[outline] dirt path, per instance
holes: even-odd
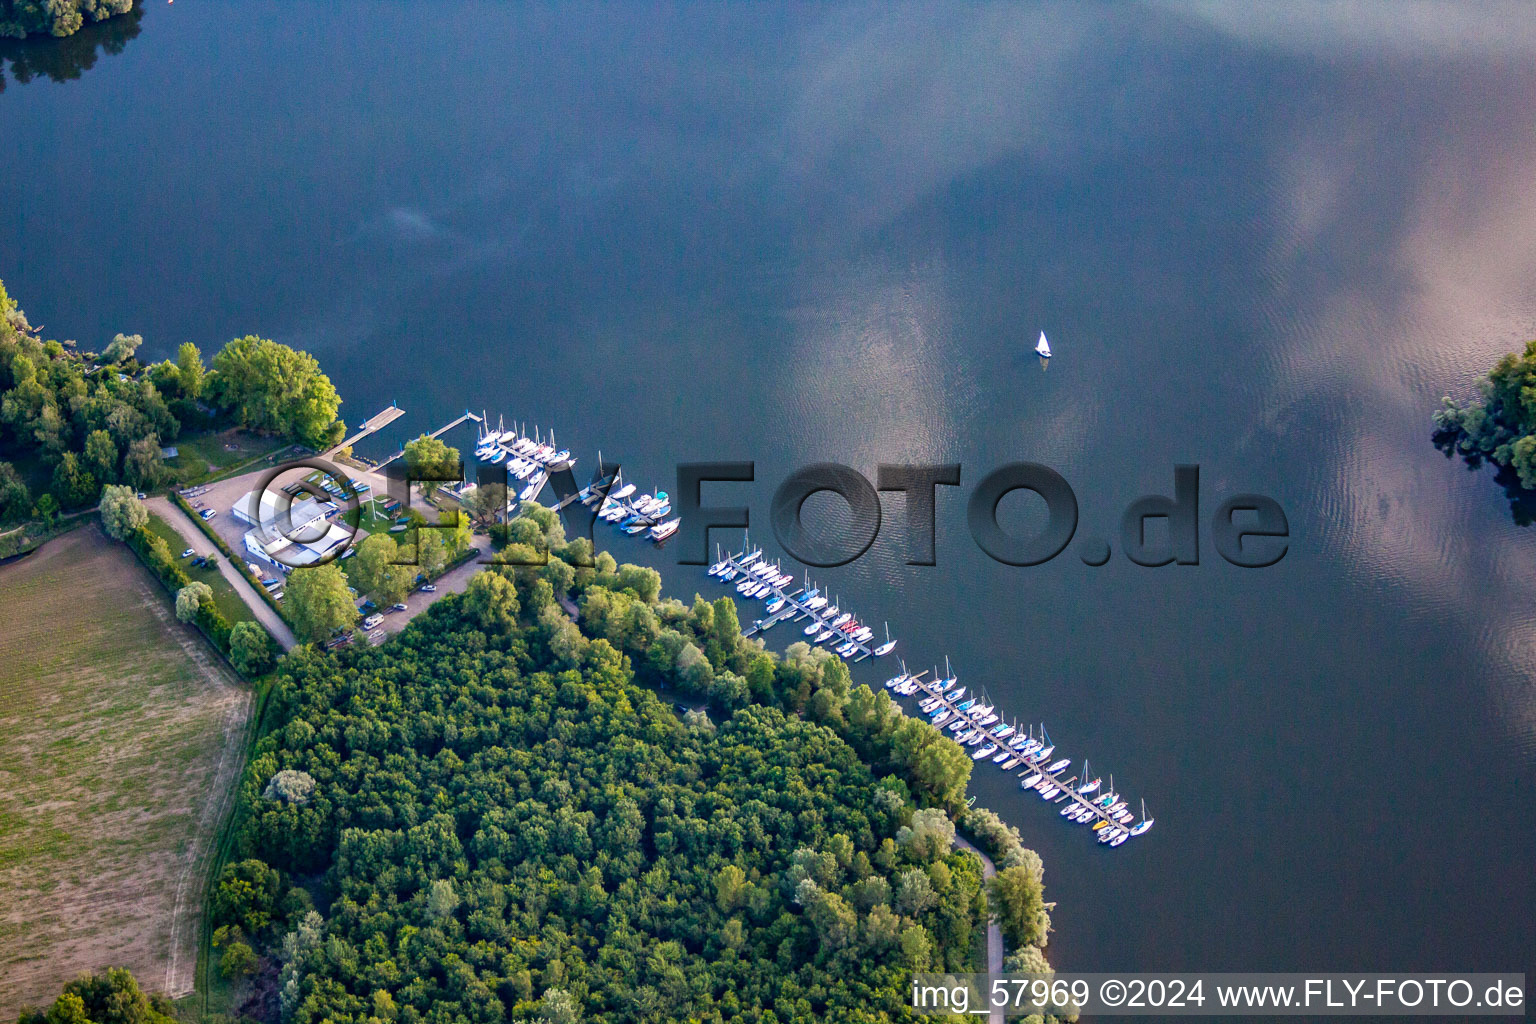
[[[1003,974],[1004,954],[1004,946],[1000,926],[995,922],[989,921],[987,935],[987,974]],[[990,858],[965,839],[957,835],[954,840],[957,846],[974,852],[982,862],[984,878],[989,879],[995,876],[996,870]],[[1002,1009],[994,1008],[990,1011],[989,1018],[995,1024],[1002,1024],[1004,1017]]]
[[[256,618],[271,634],[284,651],[291,650],[298,642],[291,629],[257,593],[254,586],[242,572],[217,550],[212,541],[187,519],[185,512],[164,497],[159,496],[146,500],[145,505],[167,522],[198,555],[218,555],[217,564],[220,574],[228,581]]]

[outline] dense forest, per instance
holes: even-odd
[[[742,639],[731,600],[686,604],[661,598],[657,573],[565,541],[556,515],[541,509],[514,527],[521,556],[552,554],[547,566],[485,569],[462,595],[445,597],[386,646],[328,654],[302,647],[284,660],[240,795],[234,860],[211,896],[216,940],[231,974],[250,976],[248,1014],[291,1021],[873,1021],[905,1018],[912,971],[974,969],[989,913],[1001,920],[1016,948],[1014,966],[1041,968],[1046,927],[1039,863],[995,817],[976,820],[1002,869],[989,889],[978,858],[951,845],[971,762],[960,749],[865,687],[852,688],[842,661],[799,644],[782,660]],[[707,697],[708,708],[679,715],[644,682]],[[560,599],[580,609],[574,622]]]
[[[206,368],[196,345],[182,344],[175,360],[145,365],[136,360],[141,336],[118,334],[100,352],[82,351],[74,341],[42,340],[0,282],[0,447],[12,461],[0,461],[0,522],[29,518],[49,520],[60,511],[95,505],[104,485],[123,483],[145,491],[166,482],[167,473],[159,449],[175,441],[184,429],[234,425],[280,435],[318,449],[341,439],[345,427],[336,417],[341,399],[312,356],[269,340],[249,336],[228,342]]]
[[[128,12],[133,6],[133,0],[0,0],[0,37],[23,38],[29,35],[46,34],[58,37],[71,36],[88,21],[95,22]]]

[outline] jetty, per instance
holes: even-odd
[[[803,631],[812,643],[835,642],[834,652],[853,663],[878,656],[876,647],[853,637],[848,625],[858,623],[857,618],[825,601],[813,607],[814,598],[820,593],[804,586],[790,590],[776,582],[785,575],[776,569],[769,574],[754,571],[754,563],[760,565],[761,551],[744,548],[742,552],[725,556],[709,569],[710,574],[728,583],[743,577],[745,583],[758,585],[755,597],[767,601],[770,607],[777,605],[776,610],[765,618],[757,619],[742,634],[748,637],[765,631],[783,621],[809,621],[811,625]],[[888,652],[894,645],[888,642],[880,653]],[[850,616],[845,622],[837,622],[841,615]]]
[[[390,406],[364,422],[358,431],[335,446],[323,453],[323,457],[329,458],[342,449],[350,447],[360,440],[376,432],[406,413],[393,402]]]
[[[1132,826],[1133,815],[1128,812],[1129,800],[1121,797],[1112,787],[1101,788],[1098,779],[1089,775],[1085,760],[1083,776],[1067,775],[1071,762],[1066,760],[1053,774],[1049,769],[1056,751],[1042,725],[1040,739],[1019,737],[1016,724],[1012,728],[979,691],[962,700],[965,688],[956,686],[959,677],[953,676],[943,680],[929,679],[927,670],[913,675],[903,670],[902,674],[887,681],[885,686],[903,695],[919,695],[936,727],[947,728],[965,748],[995,743],[998,749],[975,761],[989,760],[1006,772],[1022,766],[1021,780],[1037,777],[1037,784],[1023,787],[1040,795],[1049,805],[1059,807],[1071,803],[1077,809],[1072,822],[1091,825],[1096,835],[1101,829],[1114,846],[1151,828],[1151,818]],[[1087,793],[1079,792],[1083,785],[1093,785]],[[1005,737],[997,733],[1007,728]]]
[[[467,421],[473,421],[477,423],[483,423],[483,417],[466,410],[462,415],[428,434],[425,436],[435,439]],[[404,456],[405,450],[403,445],[400,450],[379,463],[375,468],[380,469],[392,462]],[[364,433],[370,433],[379,428],[375,427]],[[349,440],[343,444],[349,444],[356,438]],[[365,436],[359,433],[358,437]]]

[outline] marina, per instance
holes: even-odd
[[[1022,791],[1034,793],[1070,822],[1085,825],[1102,845],[1119,846],[1153,827],[1143,804],[1139,821],[1114,786],[1112,776],[1107,789],[1084,760],[1081,774],[1070,774],[1072,758],[1055,758],[1056,748],[1043,726],[1023,728],[979,693],[961,686],[946,657],[945,673],[901,671],[883,684],[896,695],[918,700],[918,710],[935,728],[945,732],[979,764],[987,762],[1003,771],[1017,772]],[[758,636],[786,622],[799,626],[807,643],[821,646],[852,664],[889,654],[897,645],[883,626],[883,640],[877,640],[875,630],[842,605],[840,598],[772,562],[748,540],[739,552],[719,555],[706,574],[723,584],[733,585],[740,598],[761,601],[763,614],[752,619],[742,636]],[[474,453],[482,464],[502,465],[523,487],[509,486],[508,513],[537,496],[553,472],[576,462],[569,449],[557,449],[552,430],[546,439],[536,427],[530,435],[523,429],[481,430]],[[641,494],[617,472],[597,479],[552,507],[560,510],[578,500],[624,534],[663,543],[677,530],[679,518],[666,519],[673,507],[665,490]],[[465,413],[485,428],[489,420]]]
[[[477,440],[475,454],[482,464],[503,465],[509,476],[523,482],[520,487],[509,484],[507,510],[509,515],[522,503],[536,499],[548,481],[551,473],[572,466],[576,460],[569,449],[557,449],[553,431],[544,439],[536,426],[531,436],[516,429],[483,431]],[[678,518],[666,519],[672,508],[667,492],[660,490],[635,497],[635,485],[623,484],[618,474],[613,477],[597,480],[551,506],[556,511],[562,511],[577,499],[589,507],[597,505],[597,516],[630,536],[643,535],[660,544],[675,533],[680,522]],[[483,415],[476,419],[483,425],[489,422]],[[597,465],[603,466],[600,451]]]
[[[1042,724],[1039,737],[1034,736],[1033,727],[1021,734],[1016,723],[1007,722],[981,694],[966,695],[966,688],[951,671],[946,658],[946,673],[942,680],[926,671],[911,675],[906,671],[886,681],[885,687],[902,696],[923,695],[918,708],[936,728],[947,729],[961,746],[975,749],[971,757],[978,762],[988,760],[1006,772],[1022,767],[1019,777],[1022,789],[1034,792],[1051,805],[1060,807],[1060,815],[1075,823],[1089,825],[1100,843],[1116,847],[1152,828],[1153,819],[1146,817],[1144,802],[1139,822],[1115,789],[1112,777],[1106,791],[1100,778],[1092,774],[1085,759],[1082,775],[1066,776],[1072,763],[1070,758],[1053,759],[1056,748]]]
[[[1143,803],[1141,821],[1137,821],[1112,784],[1105,790],[1101,779],[1091,776],[1085,759],[1082,775],[1067,775],[1073,760],[1053,757],[1057,750],[1042,724],[1037,738],[1032,725],[1021,733],[1016,720],[1009,720],[978,692],[968,695],[945,658],[945,676],[925,670],[912,675],[903,663],[901,673],[885,681],[885,688],[902,697],[918,698],[920,711],[936,729],[945,730],[977,763],[988,762],[1009,773],[1018,769],[1021,789],[1038,795],[1070,821],[1089,826],[1101,845],[1118,846],[1152,828]],[[742,632],[745,637],[759,635],[783,622],[806,623],[802,631],[808,643],[836,643],[829,649],[852,664],[889,653],[896,647],[887,627],[884,642],[873,647],[873,629],[842,608],[840,600],[813,586],[808,578],[792,590],[795,578],[746,542],[740,552],[721,556],[706,572],[721,583],[734,584],[740,596],[764,601],[765,614]]]
[[[766,616],[756,620],[742,634],[749,637],[763,632],[782,622],[808,620],[803,632],[808,642],[819,644],[837,643],[828,649],[854,663],[889,653],[896,645],[886,632],[886,640],[873,647],[874,629],[863,623],[851,612],[842,609],[837,602],[808,581],[794,590],[785,589],[794,585],[794,576],[762,558],[761,549],[748,551],[745,547],[742,552],[724,556],[708,569],[708,574],[723,582],[736,584],[736,590],[741,596],[765,601]]]

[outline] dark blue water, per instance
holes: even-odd
[[[1536,36],[1529,20],[1447,6],[1404,19],[1387,3],[1325,13],[1321,21],[1240,6],[1109,8],[533,8],[486,4],[232,4],[195,0],[147,9],[138,36],[75,80],[12,82],[0,97],[0,275],[47,334],[97,347],[118,330],[143,333],[151,357],[252,332],[312,349],[331,372],[356,423],[393,399],[410,412],[377,452],[472,408],[551,428],[590,465],[599,446],[640,484],[668,486],[677,460],[755,459],[757,484],[706,489],[706,501],[751,504],[757,536],[772,547],[767,505],[778,480],[807,462],[960,461],[964,486],[940,491],[937,567],[905,566],[900,497],[887,496],[885,530],[863,560],[818,576],[870,622],[889,619],[911,667],[943,661],[1114,780],[1158,817],[1151,835],[1108,852],[987,766],[973,788],[1043,853],[1056,914],[1052,959],[1072,969],[1525,969],[1536,951],[1533,534],[1513,524],[1497,487],[1431,449],[1428,418],[1442,392],[1465,390],[1496,355],[1536,335]],[[1282,503],[1294,534],[1286,560],[1267,570],[1238,570],[1218,558],[1205,523],[1199,566],[1135,567],[1118,552],[1119,512],[1141,493],[1169,492],[1179,462],[1201,465],[1204,516],[1227,494],[1257,490]],[[1082,507],[1079,533],[1116,543],[1109,565],[1089,569],[1072,549],[1044,567],[1012,568],[987,560],[965,533],[964,500],[986,471],[1017,458],[1046,462],[1068,477]],[[718,594],[694,569],[662,566],[672,592]],[[1040,510],[1016,496],[1002,510],[1015,526],[1039,521]],[[1043,327],[1058,353],[1046,372],[1027,350]]]

